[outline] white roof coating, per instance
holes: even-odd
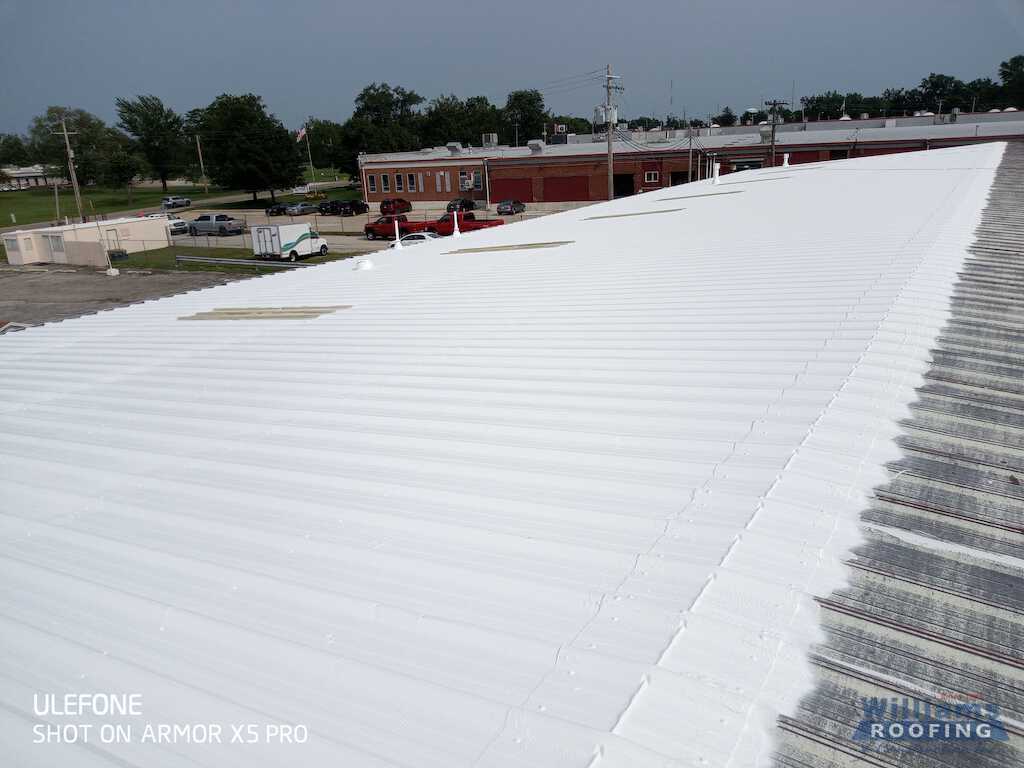
[[[844,580],[840,559],[858,540],[857,514],[898,450],[893,442],[947,313],[950,293],[1005,144],[987,145],[752,171],[673,188],[372,256],[371,270],[340,262],[240,282],[32,329],[0,339],[0,678],[0,749],[17,766],[485,766],[489,767],[750,766],[769,760],[776,718],[812,687],[805,649],[819,634],[813,595],[827,594]],[[35,714],[34,694],[140,694],[142,713],[132,716]],[[33,743],[33,724],[131,725],[130,743]],[[221,724],[223,743],[147,743],[145,724]],[[326,307],[259,319],[180,319],[219,309]],[[276,723],[309,728],[306,743],[282,743]],[[254,724],[259,744],[230,743],[238,724]]]

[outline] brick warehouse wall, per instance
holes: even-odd
[[[390,197],[400,197],[413,202],[426,202],[447,201],[461,196],[483,201],[486,197],[486,177],[483,160],[479,158],[469,162],[429,162],[388,165],[382,164],[370,164],[363,169],[365,199],[369,204]],[[464,172],[472,179],[474,171],[480,175],[481,189],[468,192],[460,191],[460,172]],[[409,191],[409,177],[411,173],[415,186],[415,191]],[[383,177],[388,178],[388,191],[384,191]],[[402,178],[401,189],[398,188],[397,176]],[[374,184],[370,183],[372,177]]]

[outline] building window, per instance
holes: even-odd
[[[469,186],[469,172],[464,170],[459,172],[459,191],[467,190]]]
[[[381,177],[382,193],[390,193],[390,176],[387,174],[382,174]]]
[[[403,174],[399,173],[395,173],[395,192],[404,192],[404,181]]]
[[[17,239],[13,238],[7,239],[5,238],[3,242],[6,249],[9,253],[17,253],[19,250],[18,243]]]
[[[445,192],[451,192],[451,177],[449,172],[445,170],[444,174],[444,178]]]
[[[473,170],[473,188],[478,191],[482,190],[483,186],[483,182],[482,173],[480,170]]]
[[[415,174],[409,173],[407,176],[407,188],[408,192],[412,193],[417,191]]]
[[[645,171],[645,175],[644,180],[647,184],[658,183],[659,179],[659,171]]]
[[[59,235],[44,235],[44,237],[47,241],[51,252],[56,253],[64,253],[64,246],[63,237]]]
[[[376,176],[374,175],[368,175],[368,188],[370,193],[376,193],[377,189]]]
[[[435,172],[435,191],[439,193],[442,191],[442,176],[441,172]]]
[[[419,188],[420,192],[425,192],[426,190],[424,183],[424,174],[419,172],[418,176]]]

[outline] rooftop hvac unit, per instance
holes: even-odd
[[[488,148],[492,148],[498,145],[498,133],[486,133],[482,135],[482,146]]]
[[[450,153],[450,154],[455,155],[461,154],[463,149],[461,143],[457,142],[449,142],[446,146]]]

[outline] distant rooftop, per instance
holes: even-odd
[[[906,117],[836,120],[809,122],[784,123],[776,125],[776,144],[782,147],[815,144],[932,139],[974,138],[981,137],[1002,138],[1024,136],[1024,112],[1012,111],[995,113],[961,113],[954,122],[951,115],[927,115]],[[408,152],[382,153],[361,155],[362,165],[471,160],[574,156],[604,153],[605,149],[605,134],[569,135],[565,144],[549,144],[534,139],[524,146],[471,147],[455,143]],[[746,125],[729,127],[646,131],[618,130],[612,147],[616,154],[687,150],[692,140],[694,148],[709,150],[762,145],[768,125]]]

